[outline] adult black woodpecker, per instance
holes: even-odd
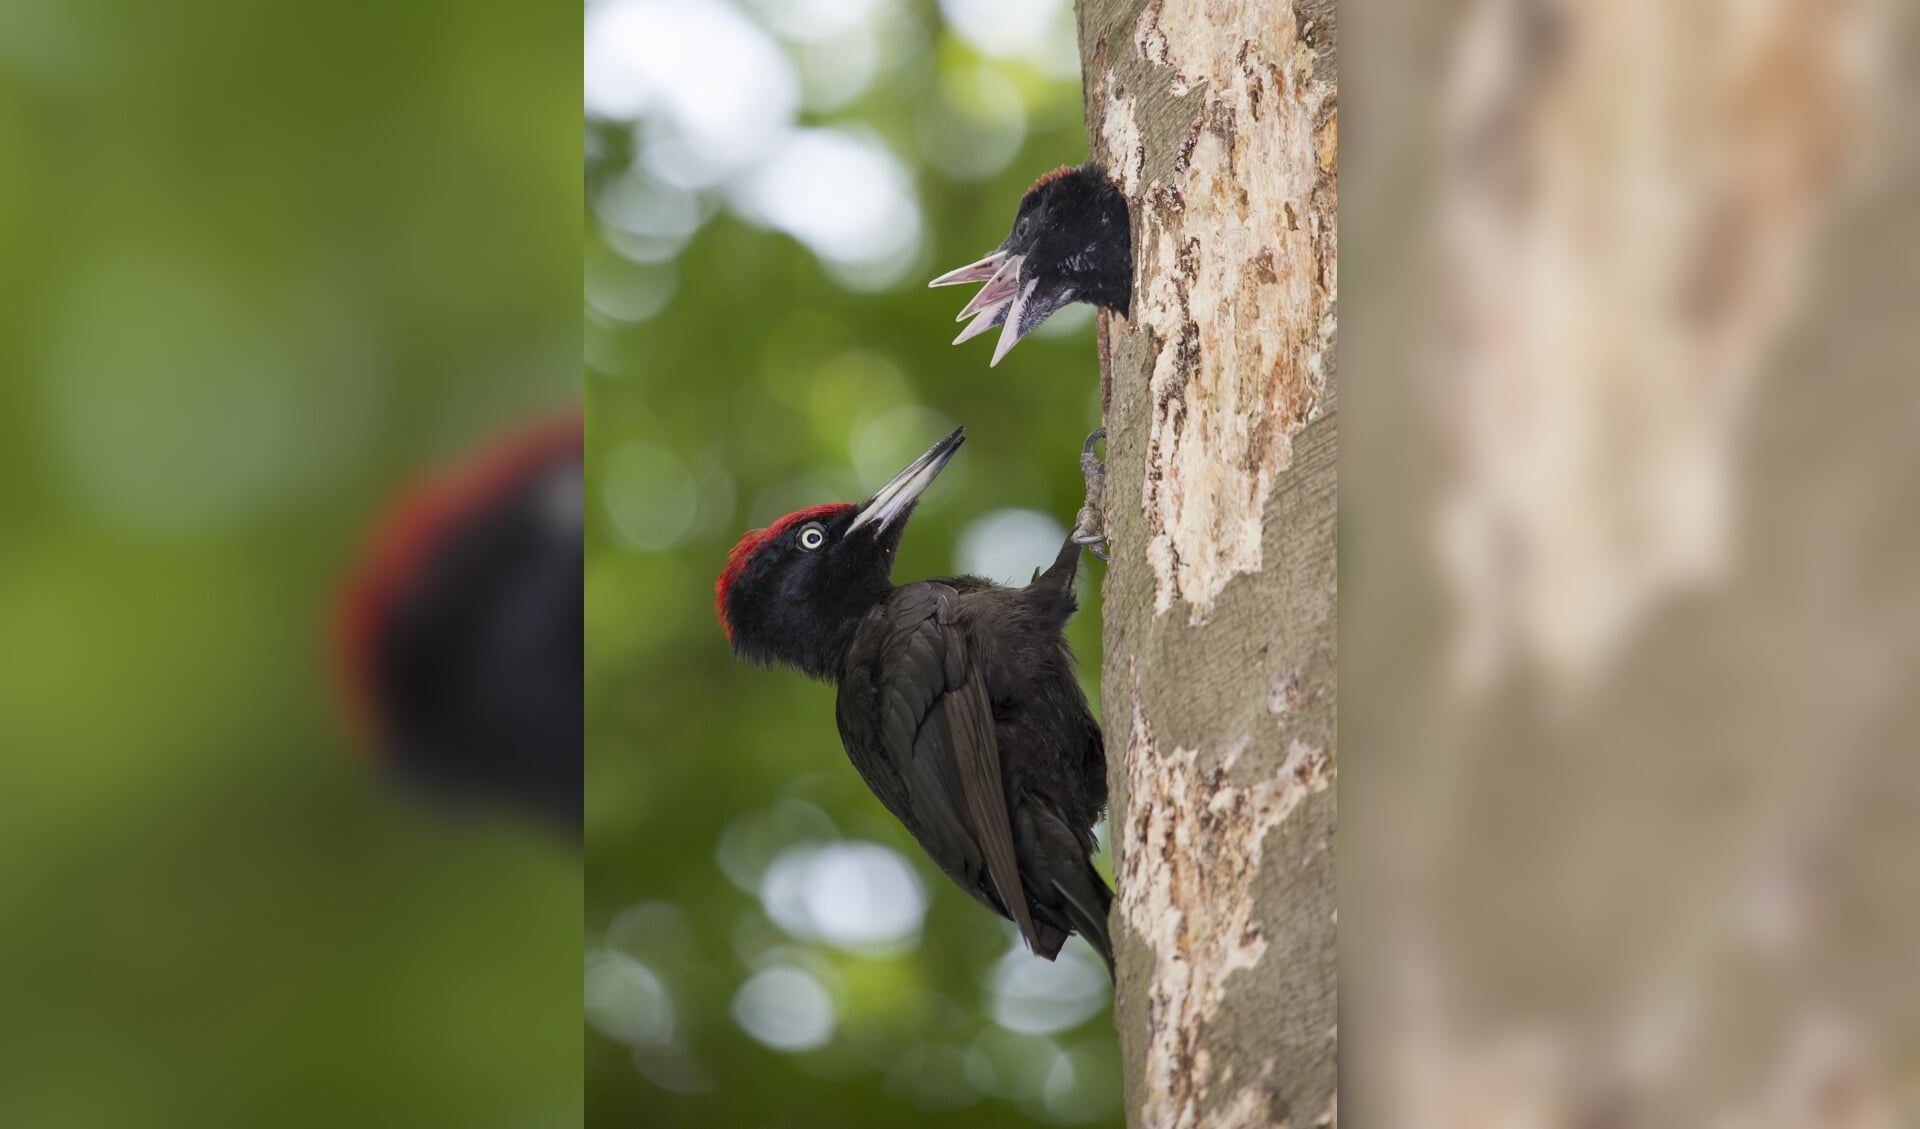
[[[1095,824],[1106,804],[1106,767],[1101,733],[1077,681],[1064,627],[1076,609],[1073,587],[1081,544],[1070,535],[1051,564],[1023,588],[1007,588],[970,575],[894,585],[891,565],[914,503],[964,442],[958,428],[862,503],[822,505],[792,513],[746,536],[735,546],[716,584],[716,613],[736,655],[758,665],[785,664],[838,687],[836,717],[843,746],[865,782],[946,875],[982,904],[1016,923],[1029,948],[1053,960],[1071,932],[1081,934],[1113,969],[1106,919],[1113,896],[1092,863]]]
[[[333,662],[337,694],[362,742],[398,780],[436,798],[517,808],[578,835],[583,791],[582,420],[576,413],[510,433],[401,492],[377,520],[334,605]]]
[[[1128,315],[1133,271],[1128,203],[1124,195],[1096,163],[1077,167],[1062,167],[1039,178],[1022,197],[1010,235],[991,255],[931,280],[932,288],[979,281],[986,284],[963,309],[956,320],[974,319],[954,340],[956,345],[999,325],[1003,327],[990,364],[995,366],[1017,342],[1054,311],[1076,300]]]

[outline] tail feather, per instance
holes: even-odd
[[[1083,547],[1069,536],[1062,546],[1053,563],[1044,571],[1036,570],[1032,584],[1050,591],[1064,591],[1071,594],[1076,575],[1080,556]]]
[[[1064,902],[1067,914],[1072,921],[1075,931],[1081,934],[1101,957],[1107,968],[1111,980],[1115,977],[1115,963],[1107,921],[1111,907],[1112,895],[1092,864],[1087,862],[1080,883],[1063,883],[1058,877],[1051,883]],[[1080,885],[1080,890],[1070,889],[1070,885]]]
[[[1113,950],[1107,922],[1114,895],[1089,858],[1090,836],[1085,841],[1053,811],[1041,804],[1021,803],[1015,808],[1014,829],[1027,870],[1027,889],[1033,898],[1031,907],[1036,925],[1046,925],[1045,946],[1035,945],[1033,950],[1049,960],[1055,957],[1064,935],[1066,928],[1085,937],[1104,962],[1111,978],[1114,974]]]
[[[1050,961],[1055,960],[1059,952],[1071,934],[1068,928],[1059,927],[1049,922],[1041,915],[1036,915],[1034,921],[1036,930],[1035,939],[1028,942],[1030,950],[1037,956]]]

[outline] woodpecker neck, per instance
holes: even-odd
[[[1089,288],[1083,297],[1092,304],[1127,317],[1130,313],[1130,300],[1132,288],[1130,255],[1126,261],[1114,264],[1097,275],[1098,282]]]
[[[1117,312],[1124,316],[1129,314],[1133,279],[1132,242],[1127,202],[1123,193],[1111,183],[1100,180],[1095,207],[1099,236],[1089,245],[1088,254],[1091,260],[1090,283],[1083,297],[1094,305]]]
[[[788,621],[793,633],[789,647],[779,660],[794,666],[809,677],[837,685],[844,669],[846,658],[860,624],[871,611],[882,603],[893,590],[893,585],[883,576],[875,583],[860,583],[833,594],[826,603]]]

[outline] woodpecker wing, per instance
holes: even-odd
[[[863,621],[851,648],[838,699],[838,724],[851,761],[884,805],[899,819],[938,866],[978,900],[1015,921],[1030,945],[1041,944],[1018,869],[990,701],[974,642],[955,615],[958,593],[944,584],[922,583],[904,586]]]

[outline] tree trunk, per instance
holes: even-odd
[[[1334,408],[1336,115],[1333,4],[1316,0],[1082,0],[1079,15],[1090,149],[1132,200],[1136,277],[1131,318],[1101,314],[1100,339],[1108,446],[1106,514],[1114,554],[1103,592],[1105,627],[1102,697],[1110,753],[1116,885],[1117,1024],[1126,1066],[1130,1123],[1139,1126],[1310,1126],[1336,1122],[1335,684],[1336,629]]]

